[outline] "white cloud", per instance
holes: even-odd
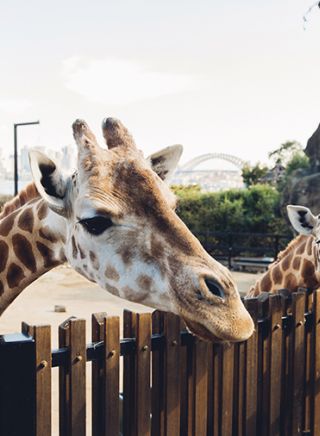
[[[31,101],[30,101],[26,99],[16,99],[0,98],[0,111],[10,115],[17,114],[21,113],[30,108],[32,105]]]
[[[167,73],[151,71],[140,64],[125,60],[113,59],[101,59],[91,60],[77,57],[73,57],[63,61],[62,76],[66,87],[90,100],[98,102],[116,104],[126,104],[147,99],[178,93],[187,90],[194,89],[197,82],[195,77],[185,74]]]

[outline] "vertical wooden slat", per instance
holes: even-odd
[[[70,406],[70,369],[68,363],[65,365],[59,367],[59,430],[60,436],[68,436],[70,433],[70,418],[69,414]],[[70,343],[70,335],[69,333],[70,321],[76,317],[70,317],[59,326],[59,348],[69,347]]]
[[[213,432],[213,404],[214,400],[213,391],[213,379],[214,375],[213,374],[214,370],[213,359],[213,346],[210,342],[210,344],[208,344],[208,361],[207,365],[208,377],[207,402],[207,436],[212,436]]]
[[[269,308],[270,318],[270,385],[269,406],[269,421],[268,430],[269,436],[275,436],[280,435],[280,417],[281,395],[281,380],[282,348],[282,314],[281,295],[271,295]]]
[[[34,327],[34,335],[36,350],[36,397],[37,401],[36,408],[36,436],[51,436],[51,328],[48,324],[47,326],[38,326]]]
[[[147,313],[137,314],[136,335],[136,384],[135,388],[136,420],[136,434],[140,436],[147,436],[151,434],[151,423],[150,418],[151,406],[150,402],[151,398],[150,393],[150,361],[151,339],[151,315]]]
[[[180,435],[182,436],[187,434],[188,430],[188,369],[187,365],[188,353],[188,346],[182,346],[180,349]],[[180,319],[180,327],[181,331],[186,331],[186,327],[184,322]]]
[[[257,362],[258,340],[257,324],[258,312],[258,300],[254,298],[245,300],[245,304],[255,324],[255,330],[252,336],[245,343],[246,362],[245,375],[245,402],[244,406],[245,410],[245,435],[255,435],[257,430],[257,379]]]
[[[187,387],[188,392],[187,417],[187,436],[193,436],[194,426],[194,404],[195,400],[194,379],[194,361],[195,345],[194,343],[196,339],[193,335],[187,348],[187,379],[188,389]]]
[[[123,357],[123,436],[136,436],[136,426],[135,421],[136,415],[135,410],[137,406],[135,398],[136,372],[136,358],[134,354]],[[136,323],[137,315],[131,311],[125,310],[123,315],[123,334],[125,338],[132,338],[136,336]]]
[[[51,371],[52,367],[51,348],[51,329],[50,325],[36,326],[31,326],[23,322],[22,325],[22,332],[27,335],[33,337],[35,342],[35,395],[36,401],[35,432],[35,436],[51,436],[52,423],[51,418]]]
[[[105,426],[104,424],[105,431],[105,435],[119,435],[119,429],[119,369],[120,347],[119,317],[107,317],[105,320],[105,343],[104,368],[105,384],[104,382],[105,392]]]
[[[175,435],[180,435],[180,351],[180,321],[179,317],[170,313],[166,313],[164,320],[164,331],[166,339],[165,350],[165,432],[166,436]]]
[[[314,362],[313,347],[312,345],[313,341],[313,324],[309,323],[305,328],[305,376],[304,395],[305,399],[304,404],[304,410],[303,431],[306,432],[311,431],[312,396],[313,382],[313,366]],[[313,293],[308,291],[307,290],[305,310],[305,313],[312,314],[313,308]]]
[[[269,364],[271,335],[269,325],[269,299],[270,295],[264,292],[258,299],[258,316],[263,322],[259,323],[257,328],[258,338],[257,360],[258,368],[258,382],[257,393],[258,397],[257,404],[257,426],[260,430],[261,436],[268,436],[269,412],[270,375],[270,368]]]
[[[92,363],[92,436],[100,436],[103,434],[101,429],[103,429],[104,423],[104,397],[103,393],[104,387],[104,373],[103,369],[104,365],[102,359],[95,359]],[[99,342],[104,340],[104,318],[108,315],[105,313],[96,313],[92,315],[92,342],[94,343]]]
[[[312,407],[313,429],[313,436],[320,435],[320,375],[320,288],[314,292],[314,297],[313,310],[314,314],[313,337],[313,350],[314,360],[313,377],[314,375],[313,384],[313,402]]]
[[[221,366],[222,370],[222,389],[221,412],[221,434],[224,435],[232,434],[233,403],[233,380],[234,358],[234,345],[227,345],[223,347],[222,358],[222,362]]]
[[[59,343],[60,346],[69,346],[69,352],[67,366],[60,373],[60,435],[67,436],[85,436],[86,426],[86,381],[85,377],[86,359],[85,321],[80,319],[70,319],[59,327],[60,332]]]
[[[282,350],[282,376],[281,399],[281,435],[286,436],[291,434],[292,416],[292,384],[293,362],[292,351],[293,353],[293,348],[294,326],[290,323],[286,323],[286,325],[282,332],[282,341],[283,345]],[[292,294],[288,295],[284,290],[281,292],[282,298],[282,316],[287,318],[289,314],[292,315]]]
[[[244,359],[245,355],[245,347],[244,343],[239,343],[234,345],[234,369],[233,392],[233,418],[232,431],[234,435],[240,436],[244,436],[243,429],[243,419],[244,405],[243,401],[244,397],[244,373],[245,363]]]
[[[160,347],[162,349],[152,352],[152,389],[151,393],[152,397],[152,430],[151,432],[152,436],[164,436],[164,399],[164,347]],[[152,334],[158,334],[163,333],[163,323],[164,313],[159,311],[154,311],[152,314]]]
[[[221,378],[221,362],[222,346],[218,344],[214,344],[213,347],[213,406],[212,404],[213,410],[213,436],[221,436],[221,394],[222,389],[221,387],[222,383]]]
[[[292,435],[295,436],[302,434],[303,410],[303,397],[304,375],[305,352],[304,335],[304,329],[305,320],[304,316],[305,304],[305,292],[298,292],[293,294],[293,302],[292,311],[294,326],[293,364],[293,379],[292,383],[293,387],[292,416]]]
[[[208,359],[208,344],[195,337],[192,344],[189,348],[188,363],[188,422],[188,435],[192,436],[199,435],[199,436],[206,435],[207,429],[207,403],[208,381],[207,365]]]

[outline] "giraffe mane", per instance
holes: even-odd
[[[303,235],[301,234],[297,236],[292,240],[291,240],[284,250],[283,250],[279,252],[275,261],[269,265],[269,268],[271,268],[275,265],[279,263],[282,259],[298,245],[304,240],[310,236]]]
[[[0,214],[0,219],[1,219],[9,215],[13,212],[18,209],[26,203],[36,198],[40,198],[40,196],[38,192],[34,182],[31,182],[13,198],[5,203],[2,210]]]

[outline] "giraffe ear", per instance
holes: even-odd
[[[171,177],[174,172],[176,168],[183,151],[182,145],[173,145],[159,151],[153,154],[146,159],[150,164],[152,168],[156,173],[162,180],[167,181]]]
[[[293,205],[288,205],[287,210],[288,216],[291,223],[294,228],[298,233],[307,235],[314,234],[318,222],[318,218],[312,214],[310,210],[306,207]]]
[[[53,211],[61,215],[66,216],[66,206],[67,178],[59,171],[54,161],[53,161],[44,154],[35,150],[29,151],[29,158],[31,170],[35,184],[39,193]]]

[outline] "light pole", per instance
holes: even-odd
[[[40,121],[33,121],[35,122],[15,123],[14,126],[14,195],[17,195],[18,191],[18,159],[17,140],[17,128],[18,126],[35,125],[40,124]]]

